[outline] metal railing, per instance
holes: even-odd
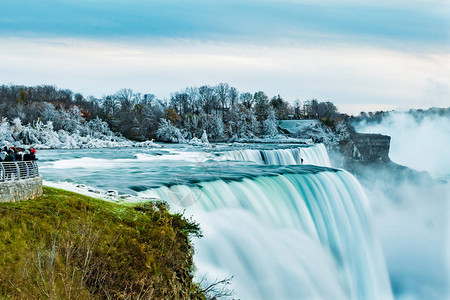
[[[38,168],[36,161],[18,161],[14,162],[0,162],[0,182],[13,181],[39,177],[39,173]]]

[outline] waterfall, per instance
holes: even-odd
[[[331,165],[325,146],[322,144],[315,144],[317,145],[293,148],[264,150],[262,149],[245,149],[228,151],[224,157],[230,160],[245,161],[250,161],[262,164],[277,165],[297,165],[302,164],[302,158],[303,160],[303,164],[309,164],[330,167]]]
[[[180,206],[186,209],[186,215],[193,215],[204,231],[204,238],[195,241],[196,252],[195,259],[199,275],[204,274],[212,280],[230,275],[235,275],[232,286],[240,299],[358,299],[362,300],[381,299],[392,299],[390,284],[381,251],[371,232],[367,216],[367,199],[358,181],[347,171],[323,168],[319,172],[311,166],[290,166],[291,173],[260,176],[238,180],[200,182],[191,186],[183,185],[165,186],[141,192],[142,196],[154,197],[169,201],[172,207]]]

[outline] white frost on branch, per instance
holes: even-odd
[[[211,147],[211,144],[209,143],[207,134],[205,130],[204,130],[202,135],[201,138],[197,138],[197,137],[192,138],[189,142],[190,145],[197,146],[207,147]]]
[[[269,137],[274,137],[278,135],[279,135],[278,129],[277,128],[278,126],[275,114],[275,112],[272,108],[271,110],[270,108],[268,116],[266,120],[264,120],[263,124],[264,130],[264,134]]]
[[[167,120],[162,118],[161,120],[160,118],[160,124],[157,133],[158,138],[166,142],[179,143],[186,143],[185,135],[180,129],[173,125]]]
[[[0,123],[0,145],[11,146],[30,146],[39,149],[66,149],[89,148],[126,147],[148,147],[155,146],[151,140],[144,143],[137,143],[126,139],[112,132],[109,128],[108,124],[97,118],[88,122],[84,121],[81,117],[70,120],[59,121],[60,126],[68,130],[61,129],[56,130],[52,121],[43,122],[39,120],[32,124],[22,125],[21,121],[18,117],[11,122],[6,118],[3,118]],[[77,114],[76,110],[72,110],[68,115],[72,114]],[[59,113],[60,117],[64,113]]]

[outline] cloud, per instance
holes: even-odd
[[[449,46],[450,13],[449,6],[435,1],[414,1],[393,5],[385,1],[374,5],[368,2],[344,1],[338,3],[331,1],[314,2],[310,1],[244,1],[230,0],[217,2],[196,0],[148,1],[61,1],[51,0],[43,1],[21,0],[3,2],[0,14],[0,33],[4,36],[20,36],[80,37],[118,39],[126,37],[139,38],[169,38],[194,39],[203,41],[248,42],[271,44],[287,40],[291,43],[338,41],[400,45],[406,42],[415,44]]]
[[[344,111],[357,113],[365,109],[387,109],[413,107],[444,106],[449,97],[450,75],[444,66],[448,65],[450,54],[450,6],[442,1],[376,1],[332,1],[292,0],[208,1],[192,0],[148,1],[102,0],[94,1],[19,0],[3,2],[0,12],[0,82],[24,84],[54,84],[97,96],[126,87],[167,97],[175,90],[191,85],[214,84],[226,81],[244,91],[264,90],[271,95],[280,94],[289,100],[314,98],[333,101]]]
[[[235,86],[242,92],[263,90],[270,96],[279,94],[290,101],[315,98],[332,101],[343,111],[354,113],[369,109],[428,107],[426,100],[429,92],[430,82],[439,82],[439,86],[450,85],[450,79],[445,62],[450,58],[449,54],[416,55],[379,48],[317,45],[299,46],[261,46],[246,44],[202,42],[185,40],[159,40],[112,42],[78,39],[34,39],[6,38],[0,40],[0,82],[31,85],[47,83],[97,96],[114,92],[126,86],[143,93],[153,93],[160,97],[169,97],[171,92],[193,85],[216,84],[223,81]],[[433,105],[445,106],[449,96],[445,89],[441,88]]]

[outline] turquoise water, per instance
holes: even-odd
[[[275,145],[240,145],[236,147],[220,145],[214,148],[199,148],[179,146],[168,146],[156,149],[49,150],[39,152],[40,170],[46,181],[84,184],[97,189],[112,190],[144,198],[159,198],[169,202],[173,210],[183,211],[201,224],[205,237],[194,241],[196,250],[195,259],[198,279],[204,276],[211,281],[233,275],[233,287],[239,299],[392,299],[388,275],[381,251],[368,220],[368,204],[365,194],[357,180],[346,171],[306,163],[329,165],[329,158],[324,156],[323,147],[309,147],[300,149],[295,145],[279,147]],[[305,157],[303,165],[298,163],[299,152]]]
[[[264,148],[273,148],[274,145],[264,146],[260,145],[248,147],[242,146],[235,147],[220,145],[214,148],[200,148],[175,145],[167,146],[163,148],[152,149],[130,148],[102,149],[67,150],[45,150],[38,153],[40,170],[46,181],[60,181],[87,185],[106,190],[116,190],[122,193],[134,195],[138,192],[163,185],[188,184],[219,179],[228,180],[234,180],[261,175],[279,174],[293,172],[316,172],[321,170],[320,166],[330,166],[330,162],[323,144],[316,147],[283,146],[276,150],[269,150]],[[264,166],[260,153],[266,153],[266,156],[272,157],[271,162],[276,161],[276,165]],[[304,160],[302,169],[296,166],[300,159],[300,153]],[[242,161],[232,156],[241,153]]]

